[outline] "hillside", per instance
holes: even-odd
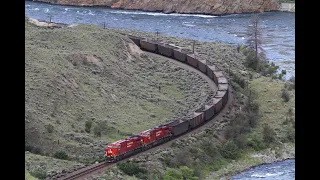
[[[108,7],[125,9],[136,10],[153,11],[169,13],[187,13],[208,14],[219,15],[223,14],[242,13],[261,12],[279,10],[279,3],[275,0],[236,0],[238,1],[230,0],[170,0],[165,0],[161,1],[155,0],[71,0],[35,0],[35,1],[52,3],[53,4],[69,5],[78,6],[104,6]]]
[[[56,150],[62,149],[67,152],[71,160],[93,160],[101,154],[101,150],[106,142],[122,137],[133,132],[138,128],[145,128],[154,123],[160,123],[154,121],[158,116],[174,118],[172,110],[179,107],[180,116],[192,111],[211,96],[207,86],[196,74],[181,69],[161,58],[146,55],[134,46],[130,41],[118,32],[141,36],[156,38],[156,34],[127,30],[112,29],[104,30],[97,27],[80,25],[73,28],[50,29],[35,27],[26,21],[26,142],[35,146],[39,144],[44,155],[53,156]],[[134,165],[147,170],[144,174],[135,171],[135,177],[128,177],[128,173],[118,165],[109,169],[97,179],[134,179],[138,177],[142,179],[160,179],[165,176],[169,178],[176,174],[196,176],[197,179],[227,179],[231,176],[254,165],[295,157],[294,145],[295,129],[294,123],[295,97],[294,83],[277,80],[270,77],[264,77],[246,68],[243,64],[245,57],[235,46],[221,43],[196,41],[195,51],[198,56],[221,67],[231,79],[231,83],[236,100],[233,108],[220,118],[211,126],[202,131],[172,142],[170,146],[152,152],[144,153],[130,159]],[[70,170],[69,166],[77,166],[75,162],[57,161],[50,163],[48,158],[27,153],[26,166],[31,175],[38,169],[49,172],[59,172],[63,169]],[[254,100],[258,105],[258,119],[255,126],[249,130],[243,125],[244,119],[238,118],[245,110],[250,88],[254,93]],[[192,48],[193,40],[159,35],[159,39],[188,49]],[[101,138],[93,135],[94,127],[104,120],[107,122]],[[265,142],[264,124],[270,125],[273,142]],[[233,139],[227,140],[227,129],[236,132],[247,131]],[[85,131],[85,123],[91,119],[93,123],[90,134]],[[60,74],[76,80],[65,80],[56,82]],[[287,89],[289,100],[283,101],[283,89]],[[160,93],[154,79],[162,80]],[[40,132],[38,137],[34,137],[36,131],[32,131],[33,126]],[[106,93],[97,92],[98,87],[103,87]],[[53,124],[53,131],[49,133],[48,124]],[[115,109],[125,107],[125,114]],[[58,105],[50,104],[52,98]],[[151,106],[153,112],[145,108]],[[77,107],[86,106],[79,111]],[[85,115],[82,120],[78,114]],[[139,117],[139,123],[133,117]],[[176,77],[180,73],[185,76]],[[110,85],[114,89],[107,89]],[[57,143],[50,146],[50,142]],[[67,93],[58,93],[62,90]],[[129,123],[130,128],[125,129]],[[104,110],[101,106],[106,106]]]
[[[132,41],[121,34],[93,26],[83,25],[72,28],[50,28],[38,27],[26,21],[25,26],[25,142],[26,150],[43,155],[52,156],[59,150],[67,153],[68,159],[82,162],[86,162],[103,157],[103,150],[106,144],[156,126],[169,120],[181,117],[196,110],[213,95],[207,83],[196,73],[182,69],[170,62],[159,57],[148,56],[135,46]]]

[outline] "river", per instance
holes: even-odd
[[[169,14],[150,12],[135,11],[129,10],[121,10],[99,7],[78,7],[54,5],[43,3],[25,1],[25,14],[27,17],[49,21],[50,15],[52,21],[55,22],[70,24],[77,23],[91,24],[115,28],[128,29],[149,32],[157,32],[171,36],[193,39],[203,41],[216,41],[234,44],[244,44],[247,38],[245,33],[250,23],[253,14],[237,14],[222,16],[201,15],[181,14]],[[255,13],[259,18],[259,26],[262,33],[262,47],[266,53],[266,57],[280,67],[279,72],[282,69],[288,71],[284,78],[287,79],[295,75],[295,14],[288,12],[264,12],[262,13]]]
[[[270,164],[261,165],[250,169],[250,170],[244,172],[232,177],[230,180],[254,180],[258,179],[271,180],[291,180],[295,179],[295,160],[290,159],[292,160],[287,160]]]

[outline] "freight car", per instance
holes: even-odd
[[[217,84],[218,90],[212,100],[193,113],[184,118],[173,121],[142,132],[137,135],[131,136],[123,140],[120,140],[110,144],[108,144],[105,150],[105,158],[107,162],[114,162],[145,150],[172,139],[173,138],[181,135],[197,127],[202,125],[207,121],[208,121],[218,114],[227,103],[229,90],[229,86],[228,81],[221,71],[214,65],[208,65],[205,60],[198,60],[195,56],[188,51],[166,44],[150,40],[145,38],[141,38],[133,36],[128,36],[132,41],[143,50],[160,54],[188,64],[204,73],[213,81]]]
[[[155,42],[151,40],[145,39],[141,39],[140,41],[140,45],[141,49],[151,52],[156,53],[158,53],[158,43]]]
[[[173,50],[177,48],[175,47],[167,44],[161,43],[159,43],[158,46],[158,50],[159,54],[163,55],[167,57],[171,57],[169,58],[173,57]]]
[[[182,62],[186,62],[187,61],[187,57],[186,53],[187,54],[185,50],[177,48],[178,49],[173,49],[173,58],[177,60]]]

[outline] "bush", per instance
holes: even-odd
[[[287,132],[286,137],[286,139],[290,142],[294,143],[295,141],[295,129],[294,128],[290,128]]]
[[[66,152],[62,151],[57,151],[54,153],[54,157],[59,159],[66,160],[68,159],[68,156]]]
[[[295,89],[295,83],[290,83],[288,87],[288,90],[291,91],[293,89]]]
[[[133,162],[125,162],[123,163],[119,163],[117,164],[118,168],[126,174],[130,176],[136,175],[136,176],[141,173],[142,174],[148,173],[146,172],[148,171],[142,168],[140,168],[138,164]]]
[[[195,174],[194,175],[194,170],[186,166],[180,166],[179,171],[180,169],[181,174],[182,172],[183,179],[190,180],[197,180],[198,178],[194,176]]]
[[[233,74],[232,77],[233,81],[236,83],[243,89],[245,88],[247,84],[246,80],[239,75]]]
[[[187,149],[185,149],[180,151],[176,154],[175,161],[178,166],[191,166],[193,162],[192,157],[193,153],[192,155]]]
[[[106,130],[111,128],[107,127],[107,126],[106,122],[102,121],[103,122],[100,122],[94,127],[93,132],[94,130],[94,135],[100,137],[101,137],[102,133],[106,131],[108,131]],[[128,136],[129,136],[129,134],[125,134]]]
[[[96,127],[92,130],[94,130],[94,135],[100,137],[101,137],[102,133],[102,128],[98,126],[94,126]]]
[[[237,159],[239,156],[239,149],[237,145],[232,141],[228,141],[220,147],[220,152],[223,157],[227,159]]]
[[[38,169],[37,170],[30,172],[30,176],[31,175],[41,180],[46,178],[47,174],[46,171]]]
[[[86,121],[85,126],[85,131],[88,133],[90,133],[92,125],[92,121]]]
[[[25,144],[25,151],[28,151],[32,153],[42,155],[42,151],[40,147],[35,147],[31,145]]]
[[[165,156],[163,159],[163,162],[169,167],[175,167],[175,165],[172,161],[172,158],[170,157]]]
[[[290,100],[290,96],[287,90],[285,89],[280,90],[282,91],[281,94],[281,98],[283,98],[285,102],[288,102]]]
[[[250,127],[248,122],[248,118],[246,114],[247,113],[241,112],[231,123],[227,128],[225,132],[226,139],[227,138],[235,138],[241,134],[242,134],[246,133],[250,131]]]
[[[275,141],[275,138],[276,134],[274,130],[267,124],[264,124],[263,129],[263,139],[265,143],[271,143]]]
[[[258,122],[259,117],[258,113],[252,112],[248,112],[247,115],[248,123],[251,128],[257,127],[256,126]]]
[[[245,149],[247,146],[247,141],[244,135],[242,134],[241,134],[235,138],[234,141],[237,146],[241,149]]]
[[[281,80],[283,79],[284,74],[281,73],[281,75],[280,73],[278,78]]]
[[[166,172],[164,174],[162,178],[164,180],[183,180],[183,176],[181,172],[178,170],[172,168],[168,168]]]
[[[292,76],[289,80],[290,82],[295,83],[295,76]]]
[[[46,126],[46,128],[48,132],[48,133],[52,133],[54,130],[54,126],[50,124]]]
[[[263,140],[258,138],[257,136],[253,136],[253,137],[248,139],[247,145],[257,151],[258,151],[262,150],[266,148],[266,146],[263,141]]]

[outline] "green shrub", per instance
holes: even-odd
[[[100,136],[104,133],[102,132],[106,132],[109,128],[110,131],[112,128],[108,127],[105,121],[102,121],[100,122],[94,127],[93,132],[94,130],[94,135],[100,137],[102,137]],[[132,134],[126,134],[125,135],[129,136]]]
[[[180,166],[180,167],[179,169],[182,174],[184,180],[197,180],[198,178],[194,176],[195,174],[194,175],[194,170],[186,166]]]
[[[88,133],[90,133],[92,125],[92,121],[86,121],[85,126],[85,131]]]
[[[37,169],[34,171],[30,172],[30,176],[31,175],[41,180],[46,178],[47,176],[47,175],[46,171],[38,169]]]
[[[40,147],[35,147],[31,145],[25,144],[25,151],[28,151],[32,153],[42,155],[42,151]]]
[[[102,133],[102,128],[98,126],[95,126],[93,130],[94,131],[94,135],[100,137],[101,137]]]
[[[193,154],[197,154],[199,150],[198,149],[194,147],[190,147],[189,150],[189,152]]]
[[[252,128],[256,127],[257,123],[258,123],[259,115],[257,113],[253,112],[248,112],[246,118],[247,116],[249,126]]]
[[[290,100],[290,96],[287,90],[285,89],[280,90],[282,91],[281,94],[281,98],[283,98],[285,102],[288,102]]]
[[[54,130],[54,126],[50,124],[46,126],[46,128],[48,132],[48,133],[52,133]]]
[[[123,163],[119,163],[117,164],[118,168],[126,174],[130,176],[137,175],[140,173],[145,174],[143,173],[148,173],[146,172],[148,171],[142,168],[140,168],[138,164],[133,162],[125,162]]]
[[[235,74],[232,74],[232,80],[236,83],[243,89],[245,88],[247,84],[246,80],[239,75]]]
[[[234,140],[235,144],[241,149],[245,149],[247,146],[247,139],[246,139],[244,134],[241,134],[237,136]]]
[[[68,158],[68,156],[66,152],[64,151],[57,151],[54,153],[54,157],[60,159],[67,160]]]
[[[263,129],[263,139],[265,143],[271,143],[275,141],[276,134],[274,130],[267,124],[264,124]]]
[[[295,129],[292,127],[290,126],[286,128],[286,133],[283,139],[282,138],[282,142],[290,142],[294,143],[295,141]]]
[[[245,112],[240,112],[240,113],[231,123],[226,129],[225,134],[226,138],[235,138],[241,134],[247,133],[250,132],[250,128],[247,115]]]
[[[175,167],[175,165],[172,161],[172,158],[170,157],[165,156],[163,159],[163,162],[169,167]]]
[[[237,159],[239,157],[239,153],[240,151],[237,145],[232,141],[228,141],[220,147],[220,152],[223,157],[227,159]]]
[[[266,146],[261,138],[261,140],[256,136],[251,137],[253,138],[248,139],[247,145],[255,150],[258,151],[262,150],[266,148]]]
[[[175,141],[173,141],[170,146],[171,147],[178,147],[180,145]]]
[[[291,91],[293,89],[295,89],[295,83],[290,83],[288,87],[288,90]]]
[[[295,83],[295,76],[291,76],[293,77],[290,77],[289,81],[293,83]]]
[[[273,79],[277,79],[279,77],[276,75],[272,75],[271,78]]]
[[[280,73],[278,79],[282,80],[284,75],[285,74]]]
[[[166,172],[164,174],[162,178],[164,180],[184,180],[183,177],[182,173],[178,170],[172,168],[168,168]]]
[[[178,166],[191,166],[193,162],[192,158],[193,154],[192,154],[186,149],[180,151],[176,154],[175,161]]]

